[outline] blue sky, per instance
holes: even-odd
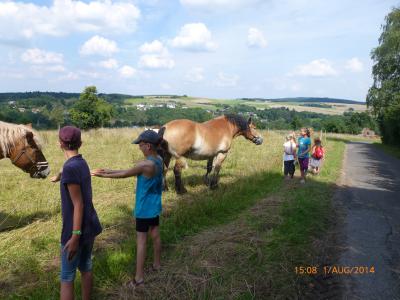
[[[273,98],[303,96],[344,98],[363,101],[372,82],[370,51],[377,46],[384,18],[398,2],[385,0],[326,1],[302,0],[199,0],[73,1],[69,0],[41,1],[0,1],[0,92],[47,91],[81,92],[85,86],[96,85],[99,92],[109,93],[146,94],[186,94],[191,96],[221,98],[256,97]]]

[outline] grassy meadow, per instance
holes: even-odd
[[[163,194],[163,214],[160,227],[163,244],[163,270],[159,273],[146,275],[146,289],[139,291],[128,291],[122,286],[131,276],[135,266],[135,230],[131,215],[134,202],[135,178],[117,179],[92,178],[94,204],[104,229],[96,241],[94,251],[95,299],[148,298],[200,299],[220,297],[249,298],[260,297],[260,293],[273,297],[290,296],[296,294],[302,281],[293,272],[293,264],[313,262],[312,241],[323,233],[328,226],[330,201],[336,181],[340,173],[345,142],[336,137],[326,139],[327,158],[321,174],[310,179],[305,186],[300,186],[297,179],[287,183],[282,180],[282,145],[285,132],[264,131],[264,145],[257,146],[240,137],[236,139],[220,173],[220,188],[214,191],[208,190],[201,180],[205,172],[206,162],[188,161],[189,167],[182,174],[188,193],[179,197],[173,190],[173,171],[167,177],[171,190]],[[11,164],[9,160],[0,160],[0,298],[19,299],[55,299],[59,297],[59,242],[61,223],[59,185],[46,180],[34,180]],[[81,152],[91,168],[105,167],[114,169],[127,168],[142,157],[137,146],[130,143],[138,134],[140,129],[100,129],[84,132]],[[44,153],[52,169],[51,177],[64,163],[63,153],[58,147],[56,131],[42,131],[41,135],[44,146]],[[151,256],[150,250],[147,257],[150,266]],[[81,284],[76,281],[77,294]]]

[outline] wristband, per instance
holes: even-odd
[[[81,235],[81,231],[79,230],[74,230],[73,229],[72,234]]]

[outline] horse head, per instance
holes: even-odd
[[[14,142],[14,147],[10,151],[8,156],[14,165],[20,168],[25,172],[29,173],[32,178],[46,178],[50,172],[49,164],[46,160],[41,150],[40,146],[35,140],[33,132],[28,130],[30,128],[27,128],[26,133],[19,140]]]
[[[256,127],[252,120],[252,118],[250,117],[247,122],[247,128],[246,130],[242,130],[242,135],[247,139],[251,141],[255,144],[257,145],[261,145],[263,143],[263,139],[261,134],[260,134],[256,131]]]

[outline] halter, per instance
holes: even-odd
[[[32,169],[35,168],[36,168],[36,170],[33,174],[34,177],[36,175],[48,167],[48,162],[46,161],[42,162],[38,162],[33,159],[26,151],[27,147],[25,146],[19,153],[13,161],[12,159],[12,162],[15,166],[17,162],[24,154],[27,157],[32,164],[32,165],[29,169],[24,171],[31,174]],[[33,150],[34,152],[39,151],[38,150],[33,148]]]

